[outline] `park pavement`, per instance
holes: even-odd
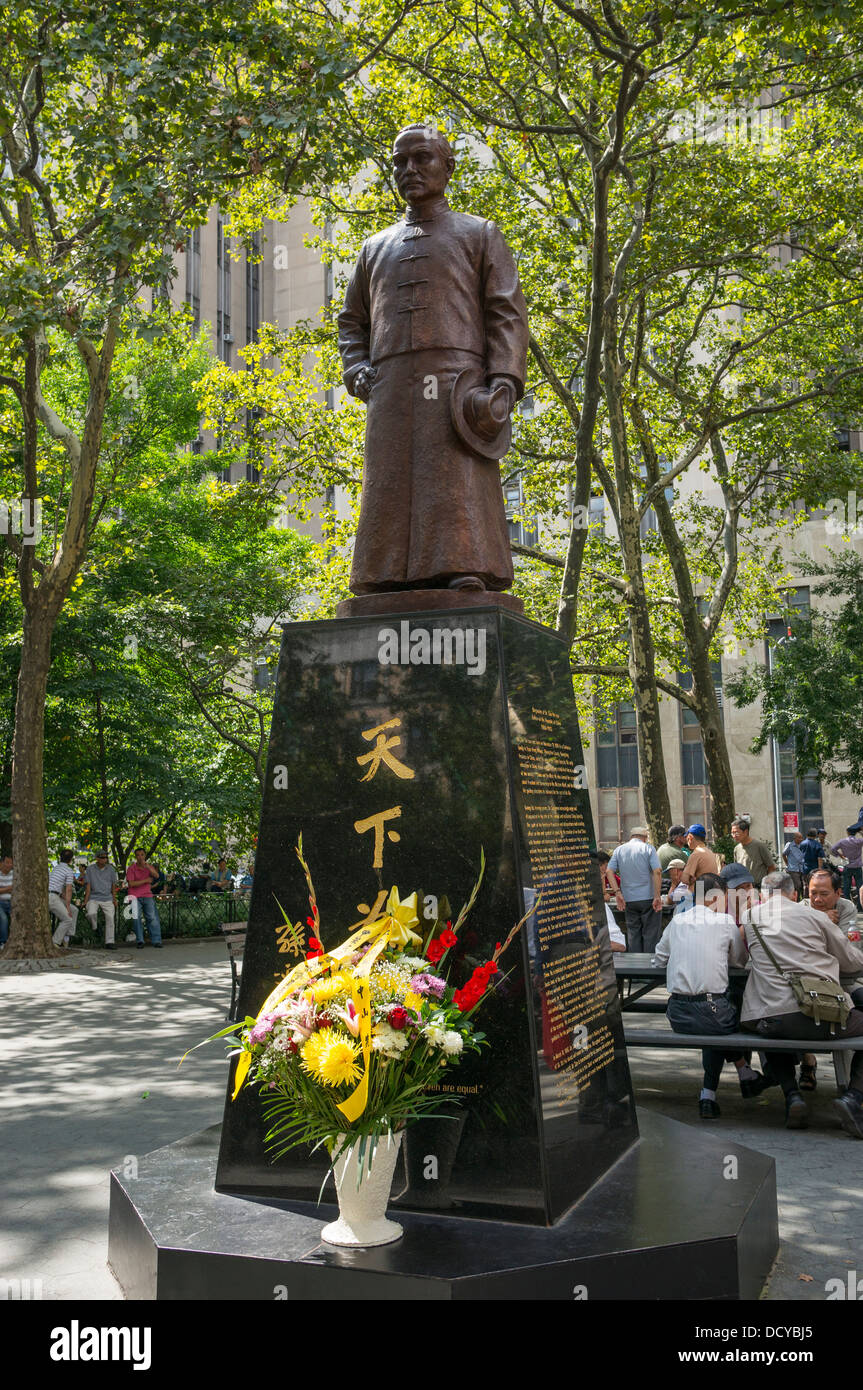
[[[41,1297],[53,1300],[122,1299],[123,1293],[107,1267],[108,1173],[111,1168],[221,1120],[227,1070],[221,1042],[200,1049],[177,1066],[185,1050],[224,1026],[230,994],[229,966],[222,941],[167,941],[163,949],[74,952],[55,969],[21,974],[0,956],[0,1045],[4,1059],[0,1114],[0,1279],[41,1280]],[[863,1208],[859,1196],[863,1147],[840,1130],[829,1106],[835,1090],[829,1058],[819,1056],[819,1088],[811,1100],[808,1132],[788,1132],[778,1089],[747,1103],[740,1097],[732,1067],[726,1067],[719,1096],[724,1117],[709,1127],[716,1135],[767,1153],[776,1159],[782,1246],[765,1294],[768,1299],[824,1300],[826,1281],[863,1268]],[[700,1080],[698,1053],[632,1048],[630,1058],[638,1105],[702,1128],[696,1105]]]

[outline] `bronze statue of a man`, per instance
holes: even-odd
[[[398,134],[393,147],[394,177],[408,205],[404,220],[367,240],[360,251],[338,322],[345,386],[368,405],[362,502],[351,579],[354,594],[440,587],[505,590],[514,579],[498,462],[511,442],[510,413],[524,390],[528,337],[526,308],[513,257],[494,222],[452,211],[443,195],[456,161],[444,136],[427,126],[411,126]]]

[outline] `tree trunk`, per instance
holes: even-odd
[[[693,673],[693,697],[699,722],[711,796],[712,838],[730,835],[731,822],[734,816],[734,788],[721,709],[709,668],[709,662],[705,656],[707,676],[700,679]]]
[[[628,604],[631,625],[629,670],[633,686],[640,774],[645,814],[654,845],[663,843],[671,818],[670,805],[664,761],[658,693],[655,681],[655,669],[652,637],[646,601],[643,594],[634,595]]]
[[[48,905],[48,859],[43,795],[44,715],[47,682],[50,668],[53,619],[36,599],[30,613],[25,614],[16,707],[11,788],[14,870],[10,935],[3,958],[43,958],[59,954],[53,944]]]
[[[645,585],[638,510],[633,493],[633,476],[622,396],[623,369],[617,347],[617,329],[613,313],[608,312],[605,336],[604,381],[615,474],[619,539],[627,582],[624,596],[630,621],[628,665],[633,688],[640,773],[645,814],[654,844],[663,843],[670,820],[670,805],[664,761],[655,665],[655,652]]]

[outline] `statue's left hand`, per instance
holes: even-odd
[[[517,396],[517,392],[515,384],[511,378],[507,376],[492,376],[489,380],[489,389],[494,391],[501,387],[507,388],[509,396],[508,410],[511,412],[516,402]]]

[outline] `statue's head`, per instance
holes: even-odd
[[[393,147],[393,167],[396,183],[400,193],[411,207],[421,205],[442,196],[455,166],[455,155],[443,133],[426,124],[416,124],[403,129],[396,137]]]

